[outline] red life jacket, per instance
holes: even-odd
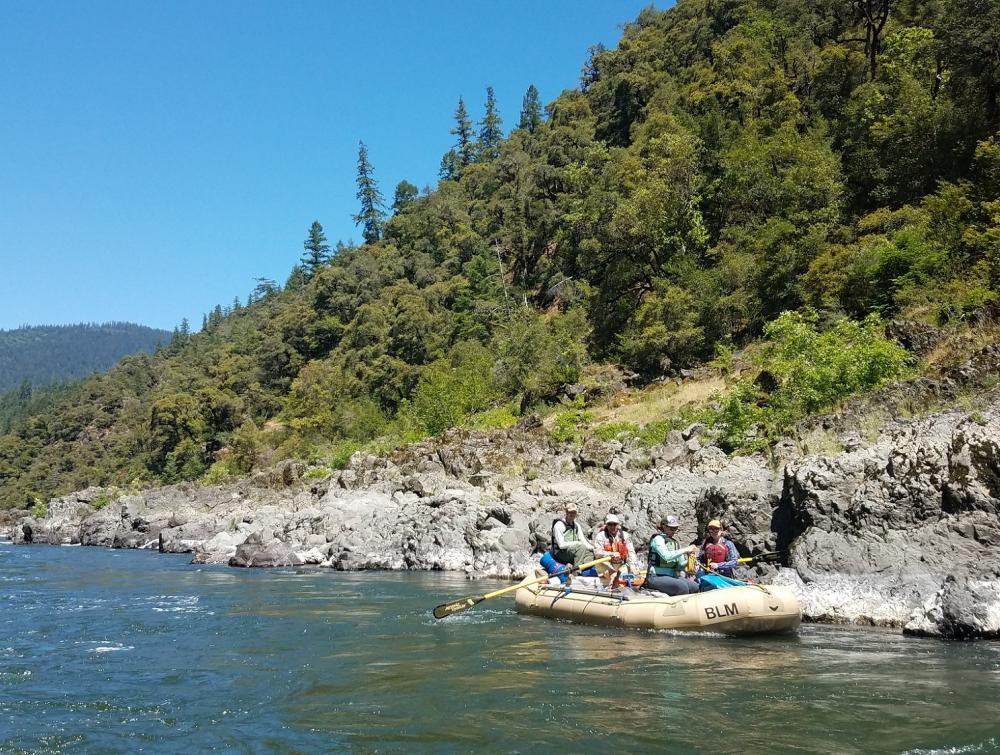
[[[620,536],[619,539],[612,539],[606,528],[604,531],[608,540],[604,545],[604,550],[612,553],[617,552],[621,557],[623,561],[627,561],[628,557],[628,548],[624,538]]]
[[[722,542],[718,543],[710,543],[703,548],[709,562],[716,564],[723,563],[728,560],[728,549]]]

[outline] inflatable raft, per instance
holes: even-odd
[[[515,594],[517,610],[522,613],[595,625],[642,629],[704,631],[739,635],[795,632],[801,621],[801,609],[797,598],[789,588],[758,585],[736,586],[678,597],[655,597],[639,591],[578,588],[572,585],[526,584],[534,578],[529,576]]]

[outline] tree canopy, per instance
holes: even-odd
[[[16,417],[0,440],[0,501],[9,506],[91,484],[220,479],[284,457],[315,458],[383,438],[405,440],[461,422],[476,412],[515,412],[552,399],[593,360],[613,360],[650,379],[711,359],[720,350],[761,338],[818,339],[828,325],[836,338],[816,341],[826,352],[871,341],[872,317],[905,316],[943,325],[963,322],[997,298],[1000,282],[1000,7],[995,0],[857,0],[681,0],[668,10],[645,9],[624,31],[617,48],[591,48],[579,83],[542,108],[536,88],[528,87],[517,127],[504,139],[490,91],[477,138],[463,98],[455,111],[455,147],[442,160],[441,183],[426,193],[403,181],[387,218],[364,144],[358,146],[358,196],[365,241],[293,272],[286,287],[262,280],[245,306],[223,311],[203,333],[180,332],[154,355],[134,356],[56,397],[22,397]],[[787,406],[812,408],[811,387],[849,375],[852,386],[881,384],[855,375],[857,361],[816,375]],[[898,357],[878,344],[866,353]],[[806,320],[789,319],[788,311],[810,312]],[[732,419],[742,434],[746,411]]]

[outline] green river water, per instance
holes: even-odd
[[[1000,751],[1000,643],[959,644],[905,638],[892,632],[804,626],[798,636],[746,639],[589,628],[515,614],[512,599],[497,599],[440,622],[431,618],[431,607],[449,598],[491,590],[501,583],[436,573],[341,573],[316,569],[243,570],[189,565],[187,557],[88,548],[20,547],[0,543],[0,753],[41,752],[526,752],[669,751],[673,752],[972,753]]]

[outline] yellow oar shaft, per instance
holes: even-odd
[[[610,556],[582,564],[577,567],[568,567],[569,571],[566,570],[562,569],[553,574],[548,574],[528,582],[523,582],[486,594],[482,596],[484,600],[493,598],[513,591],[525,586],[539,583],[547,580],[553,576],[557,576],[561,573],[568,573],[571,571],[582,571],[596,565],[610,561],[612,557]]]

